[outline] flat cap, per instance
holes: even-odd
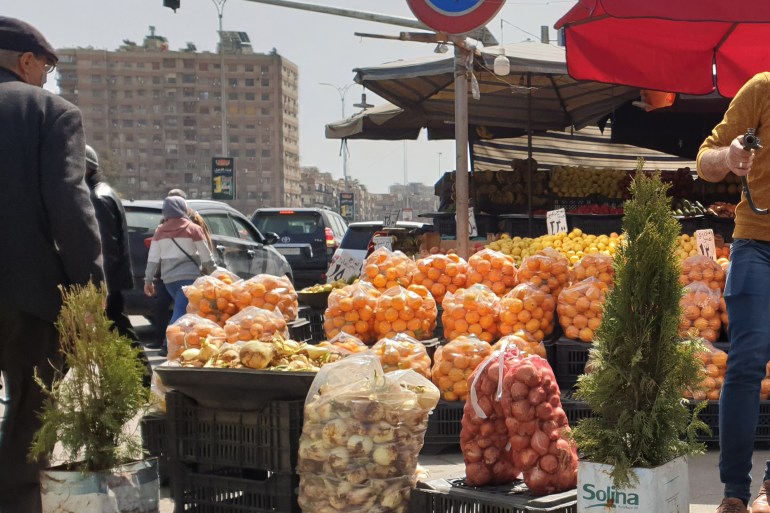
[[[59,59],[51,45],[39,31],[27,23],[17,19],[8,17],[0,16],[0,49],[24,52],[32,52],[38,55],[42,55],[56,63]]]

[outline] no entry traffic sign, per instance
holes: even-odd
[[[453,34],[464,34],[484,26],[494,17],[504,4],[506,0],[406,0],[409,6],[415,16],[422,22],[435,31]]]

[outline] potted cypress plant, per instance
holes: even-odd
[[[625,202],[623,225],[627,240],[614,256],[615,286],[607,295],[602,323],[596,334],[586,374],[579,378],[576,396],[587,402],[594,415],[575,426],[574,436],[581,453],[578,475],[578,511],[589,511],[589,507],[604,507],[619,511],[667,513],[689,511],[689,485],[685,456],[703,452],[704,446],[696,441],[698,431],[707,429],[683,399],[685,389],[697,389],[702,368],[695,354],[702,346],[695,340],[681,342],[678,333],[682,287],[678,281],[680,266],[674,252],[680,227],[670,210],[670,200],[666,195],[667,185],[662,183],[657,173],[649,175],[642,172],[644,162],[640,158],[631,188],[631,199]]]
[[[159,505],[159,484],[156,458],[142,460],[141,442],[131,422],[150,406],[150,392],[142,384],[144,368],[129,340],[112,329],[104,311],[106,296],[104,289],[91,285],[62,289],[63,306],[56,324],[60,334],[61,349],[68,372],[56,377],[51,389],[46,391],[47,397],[40,415],[41,427],[34,437],[30,452],[30,459],[49,458],[60,447],[62,464],[41,471],[41,488],[43,512],[63,511],[136,512],[157,512]]]

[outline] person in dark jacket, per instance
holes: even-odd
[[[134,341],[138,339],[129,318],[124,312],[123,290],[130,290],[133,286],[133,279],[128,241],[128,233],[125,210],[117,193],[105,182],[99,168],[98,156],[93,147],[86,145],[86,182],[90,190],[90,195],[95,211],[101,238],[103,263],[107,288],[106,315],[113,323],[114,328],[122,335]]]
[[[0,513],[37,513],[41,510],[39,472],[45,461],[31,462],[27,457],[32,438],[40,425],[37,414],[45,397],[34,375],[49,386],[62,364],[56,321],[63,300],[58,286],[100,284],[103,280],[100,238],[93,208],[85,181],[85,143],[81,112],[77,107],[41,87],[59,59],[53,48],[40,32],[25,22],[0,15],[0,194],[0,215],[4,245],[0,256],[0,370],[3,374],[8,400],[0,428]]]

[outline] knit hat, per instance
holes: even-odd
[[[45,56],[52,64],[56,64],[59,59],[54,49],[51,45],[39,31],[27,23],[17,19],[3,16],[0,16],[0,49],[22,52],[31,52],[37,55]]]
[[[187,216],[187,205],[184,198],[177,196],[171,196],[164,199],[162,209],[162,214],[165,219],[180,218]]]

